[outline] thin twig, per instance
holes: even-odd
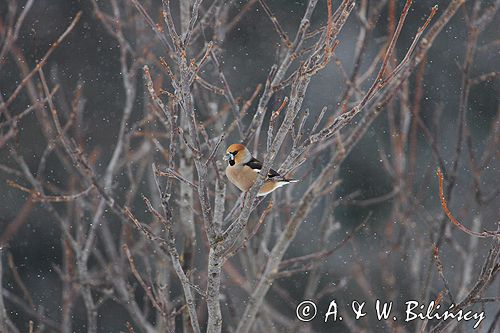
[[[480,233],[471,230],[466,227],[455,218],[450,211],[447,206],[446,200],[444,194],[443,179],[443,175],[440,169],[438,167],[437,173],[439,184],[439,193],[442,207],[444,212],[451,222],[461,230],[469,235],[478,237],[485,238],[493,237],[500,238],[500,234],[496,232],[492,231],[485,231]]]

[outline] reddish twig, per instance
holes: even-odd
[[[461,230],[466,233],[472,236],[480,237],[484,238],[493,237],[499,237],[499,234],[497,232],[489,231],[484,231],[480,233],[471,230],[466,227],[455,218],[450,211],[447,206],[446,200],[444,195],[443,180],[443,175],[440,168],[437,169],[437,174],[439,182],[439,193],[442,207],[445,213],[451,222]]]

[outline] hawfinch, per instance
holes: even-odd
[[[226,175],[231,182],[242,191],[246,192],[250,189],[257,179],[258,175],[262,168],[262,163],[251,155],[250,151],[243,144],[232,144],[227,148],[224,160],[228,160],[228,165],[226,168]],[[259,190],[257,196],[264,196],[270,193],[280,187],[298,181],[298,180],[287,179],[279,174],[274,170],[270,169],[267,178],[262,186]]]

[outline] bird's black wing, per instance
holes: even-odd
[[[260,171],[262,168],[262,162],[261,162],[255,158],[253,158],[248,162],[244,164],[247,166],[248,166],[257,172],[261,172]],[[280,176],[279,173],[272,169],[269,170],[268,176],[269,178],[278,177]]]

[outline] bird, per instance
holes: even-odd
[[[262,168],[262,164],[260,161],[253,157],[249,150],[242,144],[237,143],[235,144],[231,144],[227,149],[224,158],[228,163],[225,171],[226,175],[230,182],[244,192],[249,191],[252,186],[256,181],[259,174]],[[299,180],[289,179],[281,175],[273,169],[270,169],[266,179],[256,195],[259,196],[264,196],[272,192],[278,188],[288,184],[297,182]]]

